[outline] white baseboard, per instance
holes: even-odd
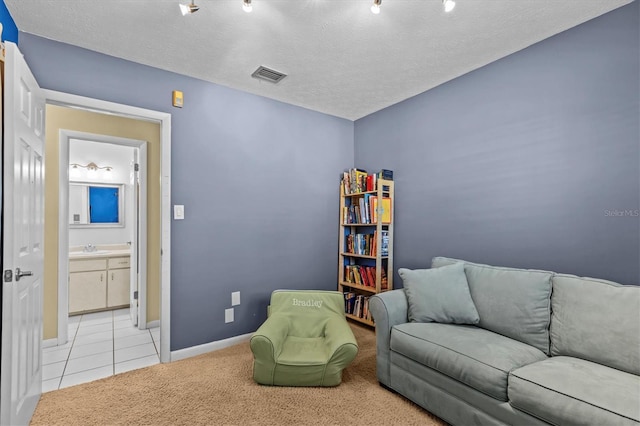
[[[159,320],[156,320],[148,322],[146,324],[147,329],[152,328],[160,327],[160,322]]]
[[[50,339],[44,340],[42,342],[42,346],[43,350],[45,348],[53,347],[58,345],[58,339],[56,338],[52,338],[54,339]]]
[[[207,353],[235,345],[249,340],[254,333],[247,333],[247,334],[236,336],[222,340],[208,343],[187,348],[174,351],[171,352],[170,358],[171,362]]]

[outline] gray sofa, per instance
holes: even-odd
[[[537,425],[542,424],[567,425],[640,425],[640,287],[621,285],[608,281],[549,272],[489,266],[441,257],[432,260],[432,269],[463,262],[470,294],[480,320],[474,325],[408,321],[408,301],[404,289],[389,291],[372,297],[369,303],[376,325],[377,351],[377,377],[381,384],[406,397],[449,423],[456,425]]]

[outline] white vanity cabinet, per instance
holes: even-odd
[[[70,259],[69,266],[69,314],[77,314],[90,311],[110,309],[129,305],[130,265],[130,256],[119,255],[114,257],[100,256],[75,259]]]
[[[69,313],[72,313],[102,309],[106,308],[106,291],[107,287],[106,276],[106,259],[90,259],[85,260],[70,261],[69,286]]]
[[[130,256],[126,257],[122,257],[108,258],[107,265],[108,269],[107,272],[108,276],[107,283],[107,307],[117,307],[130,304]]]

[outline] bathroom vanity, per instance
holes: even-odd
[[[88,312],[128,307],[130,303],[130,273],[131,261],[130,250],[127,245],[98,246],[94,251],[83,251],[83,247],[72,248],[69,253],[69,314],[73,315]]]

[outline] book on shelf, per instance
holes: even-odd
[[[378,179],[393,180],[393,170],[383,169],[376,173],[368,173],[364,169],[353,168],[346,171],[344,171],[342,175],[342,185],[344,194],[350,194],[376,191],[378,186]]]
[[[372,319],[369,308],[369,296],[359,295],[353,292],[344,292],[345,306],[345,313],[352,315],[356,317],[365,319],[371,321]]]
[[[383,224],[387,224],[391,223],[391,199],[388,197],[383,197],[382,199],[380,217],[381,215],[381,221]]]
[[[387,197],[383,197],[382,200],[381,207],[377,196],[371,196],[368,200],[368,211],[370,215],[371,221],[368,223],[374,224],[378,224],[378,217],[381,217],[382,224],[387,224],[391,223],[391,198]]]
[[[377,176],[374,174],[370,175],[367,175],[366,180],[366,191],[373,191],[377,188],[376,187]]]
[[[389,180],[393,180],[393,172],[392,170],[382,169],[378,174],[378,176],[380,179]]]
[[[345,303],[345,312],[348,313],[352,313],[353,311],[353,306],[355,302],[356,297],[356,293],[352,292],[346,292],[344,293]]]
[[[345,283],[351,283],[368,287],[376,287],[376,269],[374,266],[354,265],[346,265],[345,268],[344,275]],[[386,279],[386,275],[383,270],[381,276]]]
[[[361,200],[363,205],[363,209],[365,213],[365,218],[364,223],[369,224],[371,223],[370,210],[370,202],[371,194],[366,194],[359,200]]]
[[[365,201],[364,196],[363,198],[359,198],[359,210],[361,214],[360,220],[359,223],[369,223],[367,220],[367,213],[368,209],[365,206]]]
[[[377,242],[375,231],[373,234],[348,234],[345,238],[345,253],[368,256],[374,256],[377,252]],[[387,244],[388,242],[388,232],[387,234]]]
[[[389,233],[386,229],[381,232],[381,246],[380,250],[381,256],[388,256],[389,254]]]

